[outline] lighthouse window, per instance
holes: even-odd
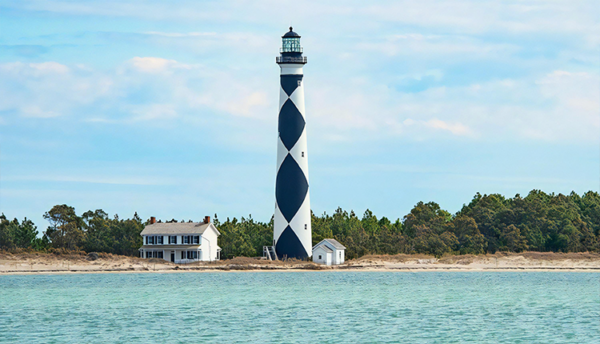
[[[302,157],[304,157],[304,152],[302,152]]]
[[[302,49],[300,45],[300,39],[298,38],[283,38],[283,41],[282,52],[302,52]]]
[[[305,230],[307,230],[307,224],[305,224]]]

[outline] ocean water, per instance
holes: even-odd
[[[600,343],[600,273],[524,272],[238,272],[190,273],[95,274],[0,276],[0,343],[380,343]]]

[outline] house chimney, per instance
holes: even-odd
[[[204,221],[205,225],[206,224],[210,223],[210,216],[205,216]]]
[[[155,224],[156,222],[156,217],[153,217],[153,215],[150,219],[150,224]]]

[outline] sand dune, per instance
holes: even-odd
[[[16,253],[0,252],[0,274],[78,273],[129,272],[170,272],[203,271],[300,271],[304,270],[347,271],[595,271],[600,272],[600,253],[549,253],[531,252],[506,254],[447,256],[439,259],[429,255],[371,255],[348,261],[343,266],[327,267],[313,263],[293,260],[284,262],[241,257],[224,261],[186,264],[173,264],[160,259],[145,259],[100,253],[97,258],[79,254],[66,254],[58,255],[47,253]]]

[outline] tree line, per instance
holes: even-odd
[[[74,207],[62,204],[54,206],[47,212],[43,216],[50,224],[39,238],[37,227],[29,220],[25,218],[21,223],[16,219],[8,221],[3,213],[0,217],[0,249],[31,249],[41,251],[56,251],[60,252],[69,251],[102,252],[133,256],[138,254],[138,250],[143,243],[140,234],[144,227],[144,223],[136,212],[132,219],[120,219],[117,214],[111,218],[104,210],[87,211],[80,216],[76,214]]]
[[[445,254],[480,254],[501,251],[509,252],[536,251],[569,252],[600,251],[600,194],[590,191],[580,196],[574,192],[568,195],[558,194],[549,194],[534,189],[525,198],[518,195],[510,199],[498,194],[483,195],[477,194],[455,214],[449,213],[434,202],[419,202],[401,219],[391,220],[385,217],[377,218],[368,208],[360,218],[353,211],[349,212],[339,208],[332,214],[312,215],[313,245],[325,238],[334,238],[347,247],[346,255],[349,260],[368,254],[405,254],[420,253],[431,254],[439,257]],[[57,205],[43,215],[50,224],[39,238],[37,228],[29,219],[9,221],[4,215],[0,215],[0,248],[5,249],[23,248],[37,250],[82,250],[86,252],[102,252],[126,255],[137,255],[142,242],[140,234],[146,224],[136,213],[131,219],[121,219],[116,215],[112,218],[103,210],[87,211],[78,217],[74,208],[66,205]],[[272,245],[273,219],[268,222],[255,221],[251,216],[220,221],[216,214],[214,223],[221,233],[218,244],[222,249],[222,258],[241,256],[254,257],[262,255],[263,246]]]
[[[434,202],[419,202],[401,219],[391,220],[385,217],[377,218],[368,208],[360,219],[353,211],[349,212],[339,208],[331,215],[325,213],[319,216],[312,214],[312,231],[313,245],[326,238],[334,238],[347,247],[346,255],[349,260],[368,254],[405,254],[422,253],[440,256],[447,254],[473,254],[494,253],[498,251],[513,252],[534,251],[571,252],[600,251],[600,194],[590,191],[580,196],[574,192],[568,195],[558,194],[548,194],[535,189],[525,197],[518,195],[510,199],[498,194],[482,195],[477,193],[469,204],[465,204],[456,214],[449,213]],[[223,257],[262,255],[262,247],[272,243],[273,220],[266,223],[243,217],[222,222],[215,221],[222,235],[219,239]]]

